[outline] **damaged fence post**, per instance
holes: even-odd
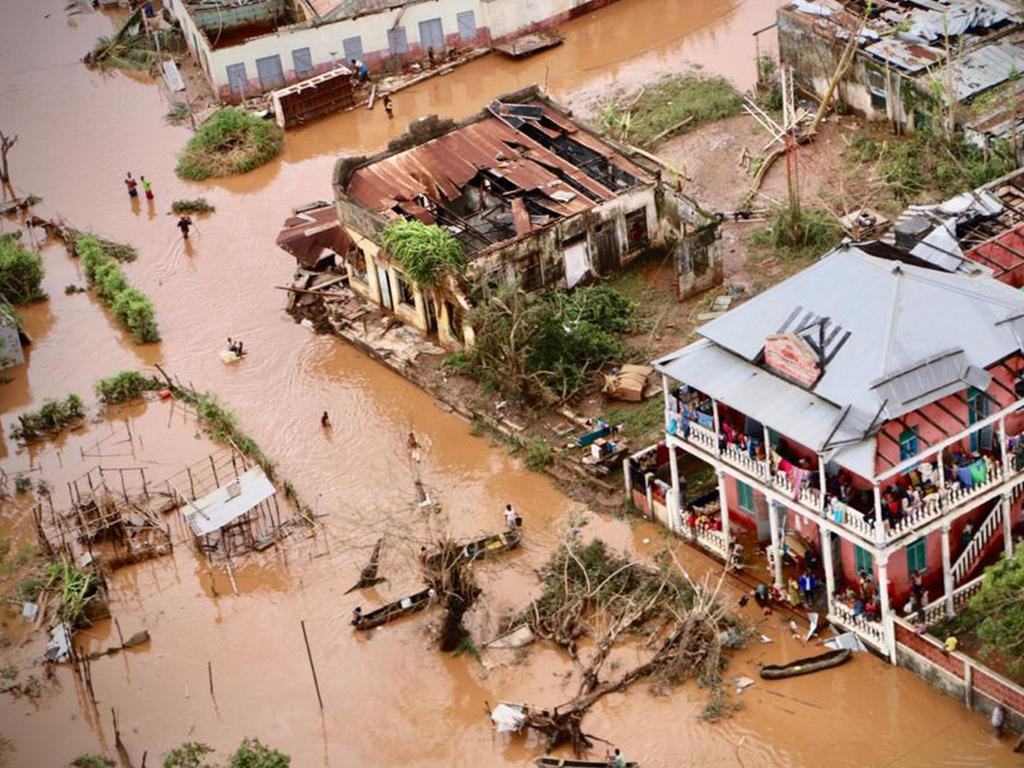
[[[317,675],[311,652],[310,646],[304,620],[300,620],[304,640],[308,658],[317,695],[320,709],[323,710],[323,703],[320,689],[319,687]]]

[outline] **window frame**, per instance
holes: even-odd
[[[926,537],[923,536],[905,546],[907,562],[908,573],[912,574],[917,571],[927,571],[927,554]]]
[[[412,281],[404,274],[396,271],[395,276],[395,288],[397,295],[397,304],[415,309],[416,305],[415,292]]]
[[[756,511],[756,502],[754,487],[736,478],[737,494],[737,502],[740,510],[749,514],[754,514]]]
[[[917,455],[920,451],[919,426],[913,426],[901,433],[898,439],[900,461],[904,461]]]
[[[862,571],[873,576],[874,566],[873,555],[871,551],[860,547],[854,544],[854,548],[855,568],[858,573]]]
[[[647,219],[647,208],[645,206],[625,214],[624,221],[626,236],[626,249],[628,253],[646,247],[650,244],[650,231]],[[641,221],[643,225],[643,237],[639,239],[634,240],[631,229],[631,219],[634,221]]]

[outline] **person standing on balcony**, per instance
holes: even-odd
[[[971,522],[967,522],[964,527],[961,533],[961,545],[966,548],[970,543],[973,537],[973,526]]]

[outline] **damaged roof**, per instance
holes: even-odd
[[[344,256],[352,244],[351,238],[338,221],[337,210],[333,204],[324,203],[318,207],[297,211],[293,216],[288,218],[276,239],[276,244],[285,251],[295,257],[297,262],[302,266],[312,270],[324,256],[326,250]]]
[[[539,101],[518,105],[496,101],[489,106],[489,114],[428,141],[356,169],[345,185],[346,196],[365,207],[387,215],[410,217],[448,227],[472,253],[567,217],[582,213],[634,186],[653,183],[655,178],[605,142],[583,130],[562,113]]]

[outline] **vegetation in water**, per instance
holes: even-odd
[[[582,288],[572,292],[554,291],[528,295],[510,286],[503,289],[493,299],[474,310],[475,345],[464,357],[464,370],[491,388],[507,396],[530,401],[562,402],[579,392],[599,367],[624,356],[626,349],[618,335],[631,329],[635,323],[636,307],[630,299],[613,289],[602,286]]]
[[[188,121],[191,110],[188,104],[182,101],[173,101],[165,116],[165,120],[172,125],[181,125]]]
[[[226,107],[219,110],[204,123],[190,140],[179,157],[176,172],[182,178],[195,181],[247,172],[268,162],[281,153],[283,146],[283,130],[272,122],[265,120],[237,107]]]
[[[165,385],[158,379],[146,376],[137,371],[129,370],[124,370],[112,376],[97,381],[94,387],[95,392],[100,401],[106,404],[118,404],[133,400],[142,396],[146,391],[155,391],[163,389]]]
[[[11,428],[11,437],[17,440],[28,442],[49,434],[56,434],[76,424],[85,416],[84,403],[78,395],[70,394],[63,400],[46,399],[40,409],[27,412],[18,416],[18,423]]]
[[[381,241],[385,249],[395,257],[404,272],[415,282],[426,287],[434,287],[445,273],[451,273],[461,276],[465,274],[466,260],[462,245],[450,233],[436,225],[427,225],[417,220],[398,219],[389,223],[382,232]]]
[[[68,623],[73,628],[85,626],[91,623],[88,617],[89,606],[98,598],[98,579],[93,571],[80,568],[72,559],[65,555],[61,555],[60,559],[45,566],[44,589],[56,595],[56,614],[59,621]]]
[[[738,114],[742,106],[742,95],[725,79],[694,74],[669,75],[654,85],[648,85],[637,95],[625,95],[607,106],[601,120],[602,128],[614,137],[636,143],[653,145],[678,133],[692,130],[700,125]]]
[[[87,237],[90,246],[98,245],[104,255],[122,263],[129,263],[135,261],[138,255],[136,250],[133,246],[113,241],[92,233],[67,227],[66,230],[71,242],[72,255],[78,257],[82,255],[78,248],[78,243]]]
[[[105,757],[89,754],[83,754],[73,759],[70,764],[70,768],[114,768],[115,762]]]
[[[16,233],[0,233],[0,293],[13,304],[26,304],[46,299],[47,295],[41,290],[41,284],[44,274],[44,269],[40,255],[22,247],[20,243],[20,232]]]
[[[75,250],[80,254],[84,273],[89,283],[93,286],[100,301],[110,308],[119,321],[132,333],[137,343],[149,343],[159,341],[160,336],[153,305],[149,298],[130,285],[116,261],[105,253],[98,240],[90,235],[75,240]]]
[[[183,199],[172,201],[172,212],[176,214],[197,213],[211,213],[215,211],[215,207],[211,204],[203,197],[192,199]]]
[[[840,225],[831,214],[823,210],[809,210],[799,206],[790,206],[782,209],[775,214],[767,227],[754,230],[750,236],[751,244],[772,248],[778,256],[789,259],[799,259],[812,258],[822,255],[840,242],[842,231]]]
[[[554,456],[554,450],[550,443],[543,438],[535,437],[525,445],[524,450],[525,452],[524,461],[527,467],[533,471],[540,471],[552,463]]]
[[[206,756],[212,754],[214,750],[205,744],[194,742],[187,742],[172,750],[165,755],[162,768],[289,768],[291,761],[289,756],[264,744],[257,738],[246,737],[235,751],[229,757],[226,763],[212,763],[207,761]]]

